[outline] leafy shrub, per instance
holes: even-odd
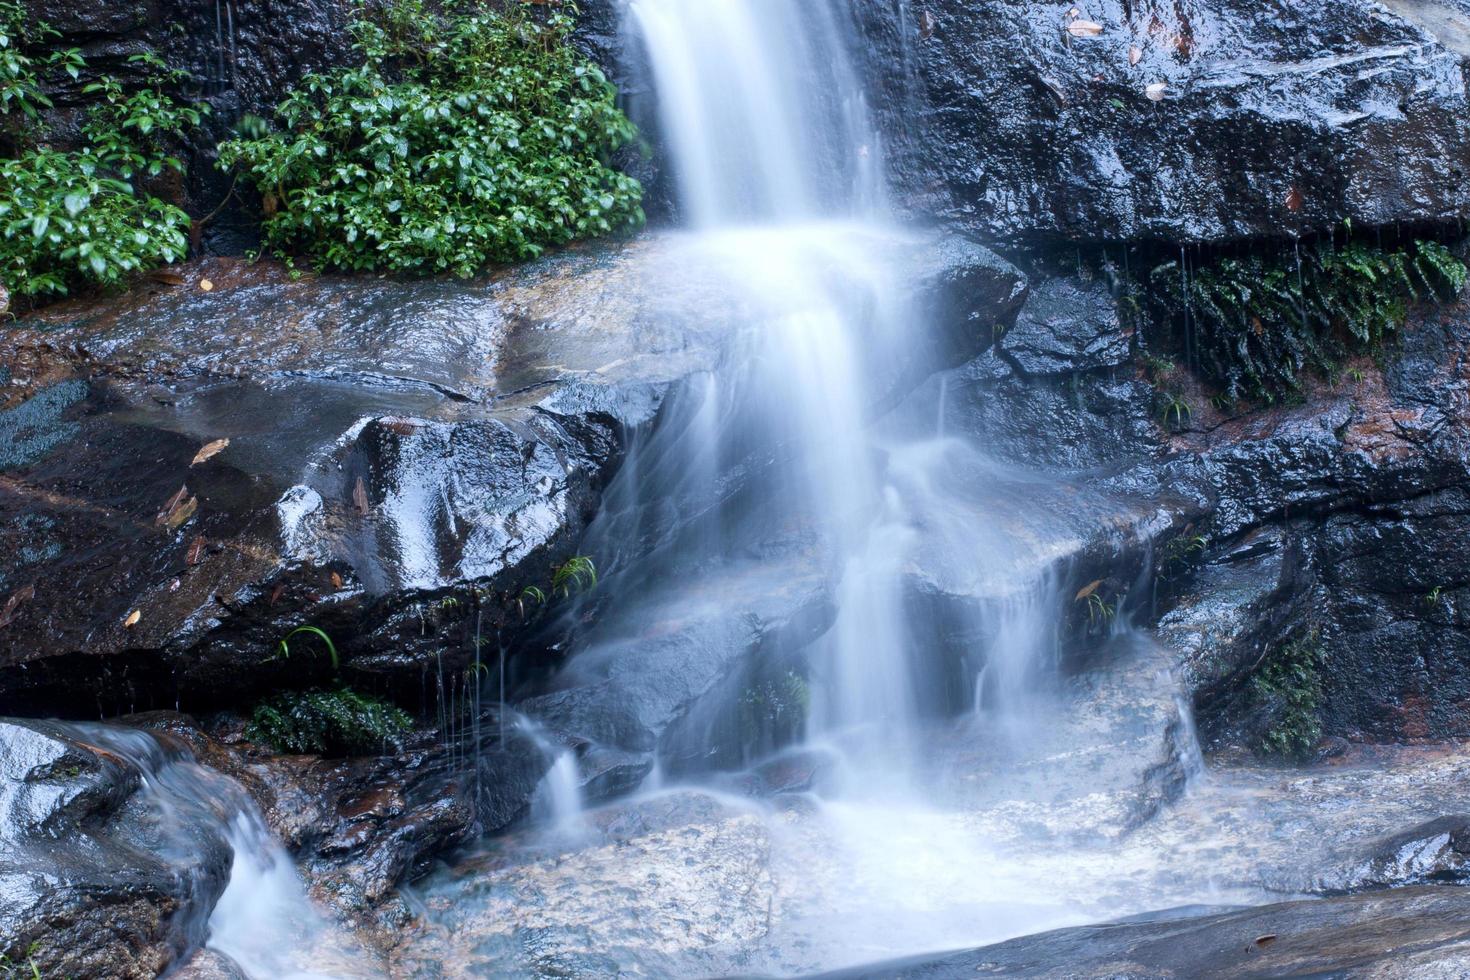
[[[1188,331],[1186,345],[1194,349],[1197,370],[1222,387],[1229,398],[1258,398],[1273,401],[1297,389],[1303,372],[1333,373],[1338,363],[1349,353],[1374,350],[1405,321],[1410,302],[1453,298],[1466,286],[1467,267],[1439,243],[1420,241],[1393,251],[1353,243],[1335,248],[1330,242],[1302,250],[1300,257],[1224,257],[1187,274],[1178,261],[1156,267],[1149,278],[1157,307]]]
[[[444,14],[428,11],[421,0],[396,0],[377,19],[361,12],[354,28],[356,49],[366,61],[361,67],[308,76],[275,112],[284,132],[230,141],[221,147],[221,164],[240,167],[264,198],[266,242],[280,252],[296,252],[325,267],[470,275],[487,263],[530,259],[549,246],[638,226],[644,220],[639,182],[609,166],[608,155],[637,135],[603,73],[568,44],[576,10],[570,0],[452,0]]]
[[[1271,721],[1258,747],[1262,754],[1297,760],[1308,757],[1322,736],[1322,725],[1319,715],[1323,694],[1319,669],[1322,655],[1318,638],[1314,633],[1286,644],[1268,658],[1251,682],[1251,694],[1256,704],[1266,712]]]
[[[164,91],[183,77],[150,54],[134,55],[129,61],[142,67],[150,80],[141,90],[129,92],[108,76],[83,88],[97,99],[83,127],[84,143],[79,149],[61,150],[18,136],[51,103],[41,87],[45,73],[60,69],[76,78],[85,64],[75,50],[30,54],[58,35],[48,25],[30,20],[23,7],[11,0],[0,0],[0,120],[18,147],[11,158],[0,160],[0,277],[17,296],[63,294],[81,282],[109,286],[123,282],[131,273],[180,259],[187,253],[190,218],[184,211],[135,187],[136,180],[184,170],[182,162],[168,153],[168,144],[197,124],[208,106],[181,105]]]
[[[324,754],[367,754],[401,746],[401,736],[410,730],[413,720],[403,711],[385,700],[359,693],[344,685],[335,689],[277,693],[257,705],[245,732],[247,738],[264,743],[281,752]]]

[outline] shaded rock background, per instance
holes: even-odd
[[[897,31],[891,2],[869,0],[856,8],[875,47],[871,76],[891,132],[902,134],[894,175],[915,212],[939,215],[987,238],[1039,245],[1076,241],[1212,242],[1306,236],[1331,230],[1349,218],[1357,228],[1459,223],[1467,208],[1470,132],[1464,59],[1470,51],[1465,11],[1448,0],[1335,0],[1311,4],[1241,0],[1100,0],[1078,4],[1007,0],[915,0],[908,31]],[[905,70],[918,84],[899,85]]]

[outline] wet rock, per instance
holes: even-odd
[[[634,803],[594,816],[587,848],[554,839],[511,841],[426,882],[420,892],[430,912],[422,928],[395,956],[394,971],[406,975],[506,970],[508,964],[522,965],[528,972],[609,975],[624,971],[670,976],[729,971],[728,948],[760,938],[767,928],[775,887],[767,864],[769,833],[757,818],[700,793],[685,792]]]
[[[912,205],[987,235],[1017,241],[1223,241],[1325,232],[1349,217],[1356,227],[1456,221],[1467,205],[1467,104],[1464,33],[1448,4],[1407,2],[1384,5],[1358,0],[1266,7],[1248,0],[1186,5],[1099,0],[1074,7],[1012,0],[977,8],[961,0],[933,0],[902,37],[881,27],[893,18],[890,4],[873,2],[858,6],[874,44],[871,70],[885,78],[877,96],[900,146],[894,167]],[[907,64],[917,79],[917,107],[895,96],[906,91],[893,77]],[[1100,33],[1069,32],[1070,21],[1097,23]]]
[[[237,965],[223,954],[213,950],[205,949],[196,952],[186,961],[170,972],[169,976],[181,980],[249,980],[248,975]]]
[[[1001,336],[1000,347],[1003,355],[1023,376],[1062,375],[1124,366],[1132,360],[1131,330],[1122,323],[1116,302],[1105,284],[1070,278],[1053,278],[1033,285],[1014,325]]]
[[[115,711],[238,697],[251,685],[324,674],[328,661],[307,642],[289,663],[271,657],[277,642],[299,624],[316,625],[338,640],[350,668],[417,682],[425,657],[445,651],[464,667],[479,636],[516,634],[527,617],[514,601],[528,585],[548,590],[553,567],[569,557],[632,433],[654,422],[667,393],[684,379],[715,367],[741,313],[738,303],[710,300],[736,288],[711,255],[674,236],[568,253],[476,284],[331,278],[290,279],[277,269],[218,262],[189,269],[178,287],[156,286],[109,303],[59,306],[7,333],[0,355],[28,400],[0,414],[0,542],[23,559],[0,583],[6,597],[24,591],[0,631],[0,703],[61,706],[102,696]],[[981,341],[973,320],[1008,316],[1024,294],[1019,274],[980,248],[963,243],[874,238],[873,247],[890,251],[919,304],[947,328],[947,357],[969,357]],[[914,384],[931,366],[917,357],[889,362],[881,398]]]
[[[868,977],[911,978],[1108,976],[1124,976],[1150,980],[1186,976],[1274,977],[1308,975],[1349,975],[1357,977],[1454,976],[1470,965],[1470,896],[1462,889],[1429,887],[1324,900],[1294,902],[1206,915],[1187,909],[1174,916],[1158,912],[1141,921],[1125,921],[1049,932],[978,949],[824,974],[830,980],[857,980]]]
[[[1437,818],[1381,840],[1365,849],[1359,863],[1339,874],[1323,878],[1320,887],[1330,891],[1357,891],[1416,884],[1463,884],[1470,876],[1470,817],[1455,815]]]
[[[227,881],[232,851],[209,801],[176,797],[174,779],[193,778],[195,768],[186,758],[173,758],[141,734],[147,763],[130,753],[131,743],[113,743],[109,731],[0,720],[0,956],[10,963],[32,965],[44,976],[154,977],[203,939],[204,919]]]

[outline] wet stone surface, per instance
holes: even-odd
[[[295,626],[310,623],[339,639],[350,668],[416,687],[426,656],[438,650],[467,661],[477,637],[520,628],[513,601],[528,585],[548,590],[552,569],[571,554],[633,432],[651,423],[672,386],[716,366],[744,316],[734,290],[714,254],[675,236],[649,236],[623,245],[575,251],[476,283],[287,277],[278,269],[218,260],[186,269],[179,285],[156,284],[112,302],[57,306],[5,332],[0,353],[10,375],[0,419],[0,543],[24,560],[5,574],[0,631],[0,703],[73,710],[79,702],[117,712],[231,699],[286,674],[269,652]],[[963,342],[972,311],[1001,316],[1020,299],[1020,275],[979,247],[901,236],[873,238],[900,266],[918,301]],[[918,363],[889,365],[889,384],[900,390],[930,368]],[[319,656],[289,664],[298,677],[326,669]]]

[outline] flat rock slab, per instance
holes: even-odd
[[[824,974],[825,980],[861,980],[867,978],[938,980],[992,976],[1038,978],[1122,976],[1144,980],[1185,977],[1273,978],[1292,976],[1348,976],[1366,978],[1463,976],[1470,967],[1470,893],[1455,887],[1427,887],[1326,900],[1295,902],[1209,915],[1161,912],[1138,921],[1125,921],[1045,933],[971,951]]]

